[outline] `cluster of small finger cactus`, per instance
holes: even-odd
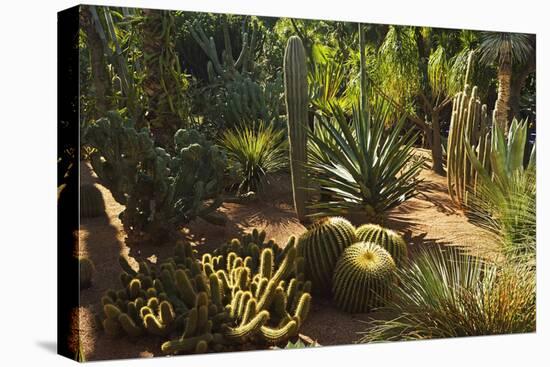
[[[307,316],[311,300],[310,291],[311,283],[304,279],[304,260],[298,256],[293,236],[279,264],[272,248],[263,245],[256,257],[244,255],[253,239],[262,244],[266,235],[256,231],[242,240],[248,245],[222,254],[204,254],[199,262],[190,244],[177,244],[174,256],[154,266],[142,261],[137,272],[122,256],[120,261],[124,271],[121,275],[121,281],[124,288],[118,291],[109,290],[103,298],[103,317],[101,322],[107,334],[115,336],[125,334],[134,338],[147,333],[170,338],[160,347],[164,353],[196,353],[238,349],[252,342],[255,346],[270,345],[285,342],[297,334],[299,328]]]
[[[398,268],[402,267],[408,259],[407,245],[403,238],[396,232],[390,229],[388,229],[376,224],[366,224],[359,227],[356,232],[357,240],[365,242],[371,242],[380,246],[389,252]]]
[[[85,289],[91,287],[94,273],[95,269],[93,262],[89,258],[85,257],[78,257],[79,267],[79,277],[80,289]]]
[[[298,246],[300,252],[305,259],[306,267],[306,276],[313,282],[313,291],[323,294],[329,294],[332,288],[332,276],[337,260],[345,249],[356,241],[355,227],[347,220],[341,217],[329,217],[316,222],[309,230],[300,237]]]
[[[347,312],[368,312],[374,308],[382,306],[390,297],[391,288],[395,281],[395,274],[396,266],[391,256],[386,250],[372,242],[358,242],[345,249],[336,266],[333,277],[333,293],[335,302],[339,308]]]
[[[91,184],[86,184],[81,186],[80,187],[80,216],[83,218],[87,218],[96,217],[101,215],[105,213],[105,205],[103,197],[99,189],[95,185]]]

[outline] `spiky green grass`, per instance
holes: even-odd
[[[261,122],[251,126],[249,125],[239,127],[225,132],[221,139],[221,145],[226,149],[228,158],[229,164],[235,168],[239,177],[238,193],[243,194],[252,191],[256,192],[261,191],[264,186],[267,182],[267,174],[279,171],[288,165],[288,144],[284,130],[278,129],[271,124],[267,124]]]
[[[439,250],[431,250],[421,253],[409,267],[399,270],[398,274],[400,286],[396,289],[394,297],[385,310],[396,317],[388,321],[380,320],[372,321],[370,329],[362,334],[359,342],[391,341],[518,333],[531,332],[535,330],[536,322],[536,303],[535,298],[536,284],[535,275],[531,268],[526,266],[499,266],[462,254],[457,249]]]

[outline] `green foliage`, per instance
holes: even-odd
[[[495,124],[492,128],[492,141],[488,158],[491,162],[489,170],[479,161],[474,150],[468,145],[466,146],[469,159],[479,177],[479,182],[468,205],[469,213],[475,223],[491,231],[497,235],[498,243],[502,245],[505,255],[512,258],[519,257],[533,264],[535,260],[536,244],[536,168],[535,147],[533,146],[528,158],[526,149],[528,126],[526,121],[518,121],[513,119],[507,138],[502,129]]]
[[[237,190],[238,194],[245,194],[251,191],[257,192],[262,190],[268,179],[267,175],[279,171],[287,166],[288,162],[287,141],[284,130],[278,129],[271,124],[266,124],[261,122],[254,126],[243,125],[234,129],[225,131],[221,139],[221,144],[227,152],[228,161],[229,165],[236,167],[240,182]]]
[[[498,266],[460,253],[457,249],[437,250],[423,251],[409,267],[398,270],[400,288],[396,289],[394,298],[385,310],[395,318],[388,321],[378,320],[373,322],[360,340],[362,342],[426,339],[532,332],[536,329],[536,304],[535,299],[536,285],[535,272],[525,267]]]
[[[89,258],[85,257],[78,257],[79,269],[79,276],[80,290],[88,288],[92,286],[93,276],[95,272],[95,267],[93,263]]]
[[[355,106],[351,123],[340,108],[336,106],[332,107],[332,118],[319,118],[319,128],[325,135],[315,132],[310,132],[310,138],[317,149],[310,149],[308,166],[311,171],[311,181],[316,184],[330,196],[329,201],[315,201],[309,207],[316,211],[312,216],[340,215],[357,212],[366,214],[374,221],[381,220],[385,212],[401,203],[414,195],[418,175],[423,162],[412,163],[413,156],[412,148],[417,136],[411,130],[403,132],[405,119],[401,119],[387,133],[384,128],[384,123],[388,110],[384,108],[384,104],[379,103],[373,111],[366,109],[362,111]]]
[[[214,211],[220,204],[219,196],[224,187],[224,172],[226,168],[226,158],[224,153],[195,130],[179,130],[174,137],[174,144],[176,153],[172,156],[163,149],[154,146],[147,130],[137,131],[130,120],[123,120],[117,113],[109,113],[107,117],[98,120],[88,128],[85,142],[96,149],[90,156],[92,165],[102,184],[110,190],[116,201],[126,206],[120,217],[130,240],[161,242],[163,238],[198,216],[204,217]]]
[[[314,291],[325,295],[330,293],[332,286],[332,275],[338,259],[344,250],[356,241],[355,228],[350,222],[341,217],[325,218],[315,223],[311,228],[299,238],[299,249],[305,260],[306,275],[312,282]]]
[[[375,243],[390,253],[397,267],[401,268],[405,265],[408,259],[408,254],[407,245],[403,238],[399,234],[394,231],[375,224],[365,224],[356,229],[356,236],[358,241]]]
[[[337,306],[344,311],[353,313],[362,312],[367,312],[384,305],[390,298],[395,282],[395,276],[396,266],[390,254],[377,244],[370,242],[358,242],[346,248],[337,263],[334,270],[332,291]]]
[[[236,254],[248,252],[248,246],[244,246],[237,240],[231,241],[231,245],[237,252],[220,251],[224,254],[205,254],[200,262],[196,257],[196,252],[189,243],[179,243],[175,249],[174,256],[156,264],[140,263],[139,271],[135,271],[123,260],[123,269],[130,269],[129,273],[125,271],[121,276],[122,289],[118,291],[109,290],[102,299],[103,307],[102,324],[106,333],[112,336],[127,336],[134,338],[147,334],[158,335],[169,339],[162,344],[161,348],[164,353],[203,353],[209,351],[221,351],[238,350],[245,344],[252,343],[258,347],[284,343],[297,335],[299,328],[308,315],[311,299],[309,282],[304,281],[302,260],[297,254],[294,239],[290,239],[280,261],[276,261],[274,251],[265,245],[255,258]],[[255,230],[243,243],[262,242],[265,235]],[[180,336],[174,339],[174,333]]]
[[[95,185],[91,184],[87,184],[80,186],[80,216],[83,218],[88,218],[100,216],[105,214],[105,204],[102,195],[100,191]]]
[[[285,98],[287,113],[288,132],[290,147],[290,162],[292,182],[294,205],[297,215],[300,220],[304,219],[306,214],[307,188],[308,184],[305,169],[305,165],[307,161],[308,102],[308,87],[307,76],[306,55],[304,47],[300,38],[296,36],[292,36],[288,40],[284,58],[284,70]]]

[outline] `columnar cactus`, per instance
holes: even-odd
[[[80,217],[85,218],[96,217],[105,214],[105,205],[103,197],[99,189],[95,185],[91,184],[87,184],[80,186]]]
[[[298,246],[301,254],[305,258],[306,277],[312,281],[314,292],[327,295],[330,293],[332,282],[332,274],[339,257],[345,249],[356,241],[355,228],[350,222],[341,217],[330,217],[316,222],[313,227],[300,237]]]
[[[377,307],[382,307],[390,297],[392,287],[395,281],[396,266],[390,254],[380,246],[370,242],[358,242],[348,247],[339,259],[334,272],[333,281],[333,295],[337,306],[344,311],[353,313],[362,312],[367,312]]]
[[[372,242],[380,246],[389,252],[398,268],[402,267],[408,259],[408,254],[407,245],[403,238],[399,234],[394,231],[375,224],[366,224],[359,227],[356,232],[357,240],[365,242]]]
[[[460,204],[467,204],[468,192],[476,190],[477,182],[477,172],[469,160],[466,145],[471,146],[476,154],[478,159],[484,167],[488,168],[490,163],[489,154],[491,144],[490,119],[486,105],[482,104],[477,94],[478,87],[467,84],[471,67],[471,54],[469,60],[464,90],[456,94],[454,98],[448,139],[447,156],[447,174],[449,194],[454,201]]]
[[[307,161],[307,141],[308,119],[308,96],[307,73],[306,56],[304,47],[300,38],[295,35],[289,38],[285,51],[284,60],[284,72],[285,100],[287,111],[287,117],[289,141],[290,161],[292,183],[294,204],[297,216],[301,220],[305,220],[306,215],[307,187],[307,177],[305,169],[305,165]]]
[[[79,267],[79,275],[80,289],[85,289],[91,287],[94,273],[95,269],[93,262],[89,258],[83,257],[78,257]]]
[[[292,239],[282,260],[277,265],[273,249],[265,246],[259,253],[257,270],[252,269],[252,256],[243,257],[234,252],[219,255],[205,254],[199,262],[190,244],[179,243],[176,247],[174,256],[154,266],[142,261],[138,271],[131,267],[123,256],[119,259],[125,272],[120,276],[123,289],[117,291],[111,290],[102,298],[103,308],[101,323],[107,335],[137,337],[146,333],[171,338],[160,346],[164,353],[202,353],[210,350],[215,351],[231,350],[249,342],[260,346],[285,342],[297,334],[299,328],[307,316],[311,300],[310,292],[311,284],[303,279],[303,261],[298,256],[295,244]],[[259,240],[266,236],[256,231],[248,238]],[[174,334],[179,336],[171,340]]]

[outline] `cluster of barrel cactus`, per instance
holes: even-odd
[[[96,217],[105,214],[105,205],[103,197],[99,189],[95,185],[91,184],[86,184],[81,186],[80,187],[80,216],[83,218],[87,218]]]
[[[142,261],[137,272],[122,256],[120,262],[124,271],[121,275],[122,289],[115,291],[110,289],[102,299],[103,311],[99,318],[106,333],[112,336],[122,336],[137,337],[146,333],[169,338],[161,346],[162,351],[167,354],[184,353],[199,353],[210,351],[239,350],[251,345],[258,347],[283,343],[296,336],[309,311],[311,299],[310,293],[311,283],[304,279],[303,260],[298,255],[293,237],[289,242],[284,256],[278,264],[273,248],[262,243],[256,244],[251,242],[233,251],[217,254],[205,253],[199,261],[195,251],[189,243],[178,243],[173,257],[153,266]],[[248,250],[249,245],[254,245],[261,250],[246,256],[240,255]],[[253,236],[266,236],[256,231]]]
[[[306,260],[306,275],[312,282],[314,292],[322,294],[330,294],[332,287],[332,275],[336,264],[340,256],[346,248],[356,242],[355,228],[347,219],[340,217],[329,217],[316,222],[310,229],[299,238],[299,249],[301,253]]]
[[[305,233],[298,239],[298,249],[305,262],[306,276],[313,284],[312,291],[326,296],[331,295],[338,307],[347,312],[366,312],[383,305],[391,293],[391,287],[395,282],[395,268],[404,266],[408,258],[406,243],[400,235],[393,231],[374,224],[365,224],[356,229],[350,222],[341,217],[328,217],[317,222]]]
[[[205,217],[214,211],[221,203],[219,198],[224,186],[223,179],[226,166],[226,154],[194,129],[179,129],[174,136],[175,153],[171,155],[161,147],[155,147],[148,130],[136,130],[132,121],[123,119],[117,112],[109,112],[107,116],[98,120],[88,128],[84,138],[87,144],[96,149],[90,156],[91,163],[102,184],[111,191],[115,200],[126,207],[120,215],[121,220],[130,241],[139,241],[162,240],[165,236],[198,216]]]

